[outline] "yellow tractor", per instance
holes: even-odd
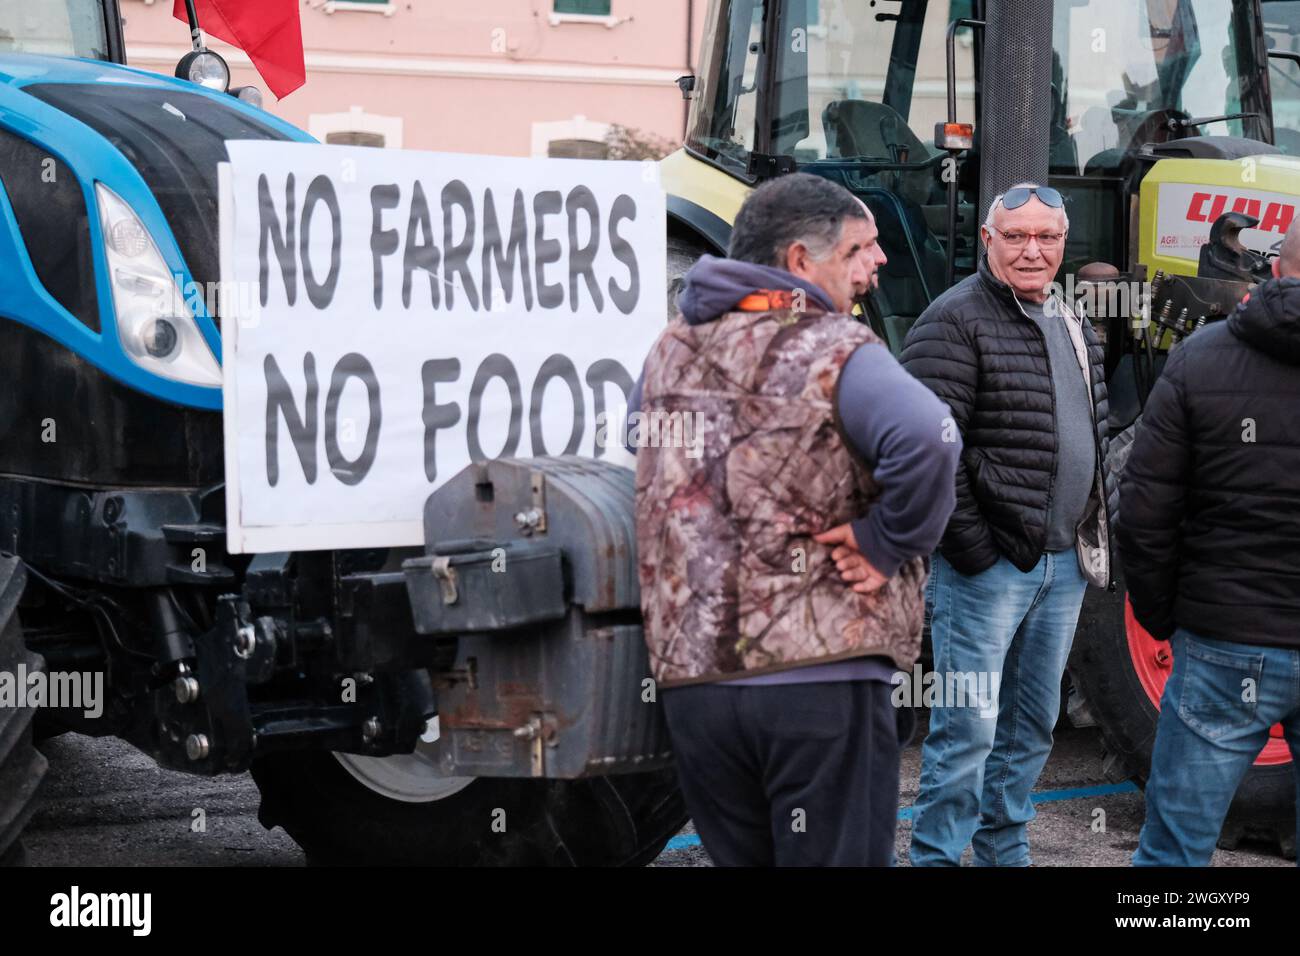
[[[796,170],[822,175],[849,188],[873,210],[888,259],[877,293],[860,303],[862,318],[897,352],[916,317],[945,289],[974,270],[979,252],[978,227],[993,196],[1019,181],[1049,182],[1065,195],[1071,226],[1059,284],[1082,305],[1106,343],[1112,444],[1108,467],[1121,470],[1142,406],[1171,346],[1206,323],[1226,317],[1252,284],[1263,277],[1300,200],[1300,136],[1300,2],[1269,0],[711,0],[697,74],[678,80],[690,107],[684,146],[661,163],[668,198],[670,302],[682,275],[701,254],[725,251],[732,221],[747,192],[766,179]],[[1108,776],[1145,783],[1161,694],[1172,664],[1166,644],[1154,641],[1135,621],[1124,594],[1122,571],[1112,592],[1089,590],[1069,667],[1068,715],[1078,725],[1101,727]],[[1295,855],[1295,769],[1278,727],[1234,801],[1220,845],[1248,838],[1272,841],[1287,856]],[[1274,83],[1297,103],[1279,99],[1286,130],[1275,130]]]

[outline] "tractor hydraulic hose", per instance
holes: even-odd
[[[193,658],[195,654],[191,631],[186,628],[170,588],[158,588],[149,597],[149,613],[160,660],[168,664],[188,658]]]

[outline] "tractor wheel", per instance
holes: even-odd
[[[669,235],[667,239],[667,314],[670,319],[677,316],[677,297],[681,290],[684,275],[700,257],[712,251],[710,247],[697,238],[678,235]]]
[[[47,768],[46,759],[33,746],[32,726],[35,710],[30,707],[0,707],[0,865],[19,863],[23,857],[19,836],[31,815],[37,790]],[[0,671],[18,678],[20,665],[28,675],[44,669],[43,658],[27,651],[17,613],[18,602],[24,589],[25,571],[18,558],[0,553]]]
[[[1104,592],[1090,588],[1085,599],[1070,665],[1071,678],[1082,690],[1088,709],[1102,731],[1107,776],[1117,782],[1128,778],[1143,787],[1149,775],[1161,694],[1173,666],[1168,642],[1155,640],[1137,623],[1126,595],[1121,568],[1116,567],[1116,591]],[[1273,844],[1288,858],[1295,857],[1296,795],[1292,760],[1279,726],[1274,728],[1269,740],[1236,793],[1219,840],[1220,847],[1232,849],[1243,839],[1262,840]],[[1107,466],[1120,475],[1136,429],[1136,423],[1113,440]]]
[[[421,772],[419,747],[413,755],[379,758],[312,752],[272,755],[253,762],[252,773],[263,797],[259,818],[265,827],[282,826],[306,853],[310,863],[322,865],[641,866],[653,860],[688,819],[673,769],[571,781],[491,778],[436,778]]]

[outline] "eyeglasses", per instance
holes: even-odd
[[[1065,238],[1066,233],[1062,232],[1038,233],[1029,233],[1013,231],[1007,232],[991,225],[986,225],[990,230],[997,232],[1008,245],[1014,248],[1022,248],[1026,246],[1030,238],[1036,239],[1040,248],[1047,249],[1053,249],[1059,246]]]
[[[1052,208],[1063,208],[1064,202],[1062,195],[1055,188],[1044,186],[1031,186],[1029,187],[1016,187],[1009,190],[1001,197],[1001,204],[1008,209],[1016,209],[1026,204],[1030,198],[1035,196],[1046,205]]]

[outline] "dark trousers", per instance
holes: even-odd
[[[663,690],[662,698],[685,801],[703,845],[716,866],[892,866],[899,795],[899,762],[902,743],[911,733],[912,712],[893,707],[891,684],[864,680],[765,686],[697,685]]]

